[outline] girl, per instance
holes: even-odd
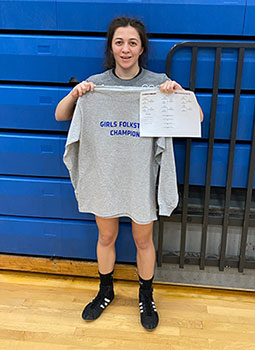
[[[106,70],[104,73],[95,75],[77,85],[57,106],[55,115],[57,120],[60,121],[71,119],[74,113],[76,102],[81,95],[94,91],[95,85],[133,86],[140,87],[145,84],[159,86],[161,92],[169,93],[183,88],[177,82],[169,80],[165,74],[160,74],[151,72],[143,68],[144,62],[148,49],[148,42],[145,28],[142,22],[136,19],[124,17],[120,17],[113,20],[110,24],[107,34],[106,59]],[[119,217],[106,218],[95,215],[99,233],[97,247],[97,251],[98,267],[100,279],[100,287],[97,296],[87,305],[83,311],[82,316],[84,320],[93,320],[97,319],[114,298],[113,281],[113,272],[115,261],[115,243],[118,233]],[[132,220],[132,232],[137,249],[137,263],[140,287],[139,292],[139,303],[141,323],[145,329],[151,330],[157,327],[159,319],[157,311],[153,300],[153,291],[152,284],[154,272],[155,258],[155,250],[152,237],[153,229],[153,219],[150,223],[142,224],[137,222],[131,218]],[[203,115],[201,110],[201,122]]]

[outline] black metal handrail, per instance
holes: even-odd
[[[251,208],[253,189],[253,183],[255,168],[255,111],[254,113],[253,134],[251,142],[251,148],[248,181],[246,191],[245,208],[242,219],[230,217],[230,205],[232,190],[232,182],[237,131],[238,116],[240,99],[245,51],[247,49],[255,49],[255,43],[247,42],[183,42],[174,46],[168,53],[166,63],[166,72],[169,77],[171,73],[173,53],[182,48],[187,47],[192,50],[189,89],[195,92],[198,60],[198,50],[202,48],[208,48],[215,51],[214,72],[212,90],[212,97],[207,157],[206,178],[204,189],[204,204],[202,210],[202,214],[195,214],[189,213],[189,195],[190,157],[191,153],[192,139],[186,139],[186,146],[185,173],[182,195],[182,201],[181,214],[177,211],[169,218],[163,217],[159,217],[158,257],[158,266],[161,266],[163,262],[174,263],[179,263],[180,268],[184,268],[184,263],[199,264],[201,270],[207,265],[219,266],[219,270],[223,271],[226,265],[234,267],[238,267],[240,273],[245,268],[255,268],[255,261],[246,261],[246,247],[249,227],[255,226],[255,218],[251,218]],[[210,213],[211,181],[213,160],[213,150],[215,138],[215,131],[220,74],[222,50],[227,48],[238,49],[238,56],[234,93],[234,99],[228,164],[227,179],[225,190],[225,203],[221,217],[216,217]],[[163,255],[164,221],[181,221],[180,253],[179,256],[173,254]],[[198,223],[202,223],[201,242],[201,247],[199,256],[193,256],[186,253],[186,239],[187,225],[189,222]],[[219,256],[211,257],[206,257],[206,252],[208,225],[215,222],[222,224],[221,246]],[[228,235],[228,227],[233,224],[242,226],[241,244],[239,260],[226,257],[226,250]]]

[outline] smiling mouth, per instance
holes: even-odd
[[[131,56],[127,57],[122,57],[121,55],[121,59],[122,59],[126,60],[131,58]]]

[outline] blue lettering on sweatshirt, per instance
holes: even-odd
[[[116,129],[118,130],[110,130],[110,135],[112,136],[123,135],[136,137],[140,137],[140,132],[129,130],[120,130]]]
[[[133,129],[137,129],[139,130],[140,125],[139,122],[121,121],[100,121],[100,127],[105,128],[111,128],[110,132],[108,133],[112,136],[127,136],[140,137],[140,133],[139,131],[132,130],[133,127]],[[131,128],[131,130],[129,129],[124,129],[126,130],[120,129],[112,129],[117,127],[122,128]]]
[[[117,121],[101,121],[100,124],[101,127],[117,127]]]
[[[119,121],[119,127],[123,127],[134,128],[139,128],[139,123],[137,122],[123,121]]]

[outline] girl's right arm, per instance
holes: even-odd
[[[75,105],[79,97],[89,91],[93,91],[94,89],[94,84],[91,82],[89,82],[84,81],[74,87],[67,96],[64,97],[58,104],[56,108],[55,115],[56,120],[58,121],[62,121],[71,119],[73,116]]]

